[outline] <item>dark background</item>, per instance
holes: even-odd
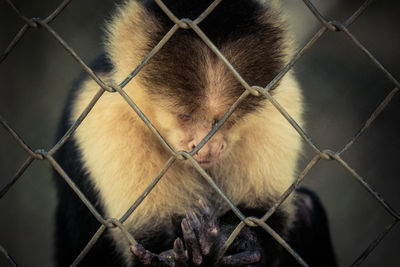
[[[337,150],[345,144],[357,131],[394,86],[343,33],[327,32],[296,65],[295,69],[303,88],[307,107],[305,128],[310,137],[323,149]],[[40,148],[48,150],[53,146],[56,127],[67,93],[75,77],[83,70],[46,31],[39,29],[30,29],[10,55],[0,66],[0,113],[34,150]],[[53,218],[56,196],[51,177],[51,166],[45,161],[35,161],[5,196],[0,201],[0,242],[21,266],[52,266],[52,246]],[[321,161],[306,177],[305,184],[317,191],[327,209],[335,248],[340,266],[349,266],[393,219],[354,179],[350,174],[334,161]],[[400,163],[400,116],[399,95],[398,93],[381,115],[365,133],[343,156],[344,160],[381,194],[395,210],[400,210]],[[399,18],[400,4],[396,1],[375,1],[359,19],[349,29],[396,78],[400,77],[400,49]],[[114,1],[73,1],[51,25],[87,64],[100,53],[102,48],[102,24],[113,9]],[[301,1],[285,0],[283,5],[299,45],[303,45],[321,26]],[[0,126],[0,187],[9,181],[28,156],[7,132]],[[400,231],[397,225],[366,260],[362,266],[400,266]],[[0,1],[0,54],[4,51],[23,24],[14,14],[5,2]],[[344,22],[364,1],[320,1],[312,1],[326,17]],[[46,17],[60,2],[47,0],[22,1],[14,2],[27,17]],[[312,150],[307,147],[299,169],[304,168],[313,155]],[[0,266],[8,265],[0,253]]]

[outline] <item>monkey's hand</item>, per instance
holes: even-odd
[[[181,239],[177,238],[174,242],[173,249],[165,251],[160,254],[156,254],[149,251],[145,249],[142,245],[138,244],[131,247],[131,250],[134,254],[144,266],[165,267],[186,267],[189,265],[187,264],[188,258],[187,253],[185,252],[183,243]]]
[[[239,235],[231,245],[227,253],[232,255],[225,256],[221,259],[220,264],[224,266],[254,266],[252,267],[261,266],[265,266],[265,263],[261,263],[261,251],[263,251],[262,247],[261,247],[255,234],[252,230],[248,228],[243,228]],[[228,226],[227,229],[228,231],[223,242],[226,240],[230,232],[232,232],[233,228]]]
[[[260,261],[261,257],[254,235],[250,232],[243,233],[241,238],[237,241],[239,244],[233,244],[233,248],[229,251],[233,253],[228,256],[224,256],[219,263],[215,262],[216,258],[216,253],[219,249],[221,245],[227,238],[227,236],[230,232],[225,229],[221,230],[214,215],[209,207],[203,199],[200,199],[199,204],[199,217],[192,211],[187,212],[185,220],[183,218],[181,225],[188,256],[191,263],[196,266],[216,266],[221,264],[224,266],[240,266],[256,264]],[[225,228],[225,226],[221,226],[221,228]]]
[[[188,211],[185,218],[182,220],[181,225],[186,251],[181,239],[177,238],[174,243],[173,249],[165,251],[160,254],[156,254],[149,251],[139,244],[131,247],[133,253],[144,266],[178,267],[197,266],[257,266],[261,258],[261,254],[254,235],[251,231],[242,231],[229,250],[230,255],[223,257],[219,263],[216,262],[216,253],[227,238],[230,232],[234,227],[230,225],[228,226],[219,226],[216,218],[210,208],[202,198],[199,202],[198,216],[194,211]]]

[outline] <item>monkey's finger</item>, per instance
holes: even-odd
[[[250,264],[259,262],[261,258],[261,255],[259,251],[245,251],[240,253],[223,257],[221,261],[221,264],[225,266],[241,266],[248,265]]]
[[[187,267],[188,256],[185,252],[184,246],[182,240],[179,238],[177,238],[174,242],[173,248],[174,264],[175,262],[174,267]]]
[[[219,233],[218,227],[217,225],[215,215],[214,217],[211,211],[211,210],[202,197],[199,201],[199,209],[202,221],[202,230],[200,234],[199,232],[199,241],[203,254],[204,255],[208,255]]]
[[[194,231],[197,236],[199,236],[200,233],[203,232],[203,226],[196,214],[196,213],[192,211],[188,211],[186,214],[186,219],[187,221],[190,225]]]
[[[195,233],[193,229],[189,223],[188,222],[186,218],[182,220],[181,226],[185,243],[186,247],[188,251],[188,255],[191,260],[195,265],[199,265],[201,264],[203,260],[199,244]]]
[[[214,240],[210,238],[208,231],[208,226],[202,222],[200,222],[200,221],[196,214],[192,211],[188,211],[186,215],[186,218],[188,222],[193,229],[197,237],[198,242],[200,246],[201,250],[203,256],[208,255],[212,246],[214,242]]]
[[[218,228],[217,221],[211,209],[206,202],[204,198],[200,198],[199,203],[199,210],[202,222],[207,229],[210,233],[211,234],[215,234],[213,235],[217,236]]]
[[[199,204],[199,208],[200,214],[201,214],[203,219],[205,219],[205,221],[209,221],[213,216],[212,215],[212,211],[211,209],[204,198],[200,198],[198,202]]]
[[[153,253],[145,249],[141,244],[136,244],[138,245],[131,246],[131,250],[134,255],[138,258],[140,262],[146,266],[155,266],[166,267],[170,267],[172,266],[171,261],[166,258]]]

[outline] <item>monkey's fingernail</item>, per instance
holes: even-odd
[[[199,201],[199,205],[202,207],[208,206],[207,205],[205,201],[204,198],[200,198]]]
[[[182,240],[179,238],[177,238],[174,243],[175,247],[179,250],[183,250],[184,248]]]
[[[183,219],[181,223],[181,225],[184,231],[187,232],[190,230],[190,229],[187,219]]]
[[[215,226],[214,228],[212,228],[209,232],[212,237],[216,237],[218,234],[218,230]]]
[[[209,207],[203,198],[202,197],[199,201],[199,205],[202,212],[203,213],[208,214],[210,213],[210,209]]]
[[[193,219],[192,218],[192,210],[191,212],[190,210],[186,212],[186,218],[189,220]]]
[[[198,217],[196,213],[192,211],[191,212],[191,219],[194,223],[199,224],[200,222]]]
[[[188,211],[186,215],[188,224],[193,228],[196,228],[200,226],[200,222],[198,218],[197,217],[197,216],[194,211]]]
[[[145,249],[141,244],[137,244],[130,247],[130,248],[133,253],[138,256],[140,256],[144,254],[145,253]]]

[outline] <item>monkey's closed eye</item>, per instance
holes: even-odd
[[[190,119],[192,119],[190,115],[182,114],[177,114],[178,120],[181,122],[188,122],[192,120]]]
[[[225,123],[225,125],[229,128],[231,128],[234,124],[235,126],[236,121],[234,120],[227,120]]]

